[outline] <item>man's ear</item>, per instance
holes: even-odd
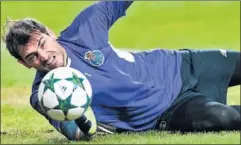
[[[25,62],[21,60],[17,60],[18,62],[19,63],[30,69],[32,67],[26,63]]]
[[[47,31],[50,37],[53,37],[51,38],[56,39],[57,38],[54,32],[51,30],[47,28]]]

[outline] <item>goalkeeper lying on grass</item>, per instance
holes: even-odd
[[[64,31],[63,30],[58,38],[44,25],[32,19],[25,19],[7,22],[8,30],[5,34],[5,40],[7,48],[12,56],[16,58],[18,62],[29,68],[33,67],[37,70],[32,89],[31,102],[32,107],[48,119],[53,126],[70,140],[79,140],[85,135],[90,136],[99,131],[111,133],[118,133],[128,131],[145,131],[154,129],[186,132],[203,131],[240,130],[240,106],[230,106],[226,105],[227,88],[231,86],[240,85],[240,52],[221,50],[192,50],[188,49],[172,50],[157,49],[152,51],[135,53],[118,51],[109,43],[108,34],[109,30],[118,18],[124,16],[127,9],[132,3],[131,1],[101,1],[83,10]],[[41,110],[37,97],[38,86],[46,73],[52,69],[67,65],[74,68],[84,73],[92,85],[93,93],[93,98],[91,106],[93,113],[91,116],[91,111],[75,121],[65,122],[61,122],[51,119]],[[99,123],[96,127],[96,121]]]

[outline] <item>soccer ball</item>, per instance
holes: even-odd
[[[87,78],[79,71],[75,69],[68,67],[59,67],[47,73],[42,80],[38,89],[38,100],[42,109],[47,115],[53,119],[61,121],[68,120],[74,120],[82,116],[82,115],[87,109],[90,106],[92,97],[92,89],[90,84]]]

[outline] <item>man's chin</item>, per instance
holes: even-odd
[[[34,68],[39,71],[48,72],[58,67],[49,67],[51,68],[45,67],[41,67],[43,68]]]
[[[34,69],[41,71],[48,72],[59,67],[63,67],[65,65],[61,64],[55,64],[57,65],[44,67],[38,68],[40,67]]]
[[[58,66],[54,66],[54,67],[47,68],[44,70],[49,71],[50,71],[55,69],[59,67]]]
[[[58,64],[54,66],[47,67],[46,70],[50,71],[57,68],[62,67],[65,65]]]

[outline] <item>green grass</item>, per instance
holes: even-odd
[[[1,111],[2,118],[1,123],[1,132],[4,132],[1,135],[1,143],[13,143],[11,144],[20,143],[30,143],[34,144],[41,143],[54,143],[83,144],[89,143],[100,144],[113,144],[117,143],[124,144],[126,143],[131,144],[148,144],[159,143],[174,144],[178,143],[189,144],[230,144],[240,144],[240,133],[238,132],[205,133],[189,134],[183,135],[179,133],[172,134],[167,132],[157,132],[153,131],[149,132],[115,135],[97,136],[90,142],[81,141],[77,142],[71,142],[65,139],[65,137],[59,133],[51,126],[48,123],[43,117],[38,114],[28,105],[29,99],[28,95],[30,90],[26,89],[3,88],[1,91],[2,98]],[[240,91],[240,87],[234,87],[229,89],[228,98],[228,104],[240,104]]]
[[[180,1],[176,2],[139,2],[134,3],[127,12],[127,16],[119,19],[110,31],[110,41],[116,48],[142,49],[163,48],[171,49],[182,48],[199,48],[203,49],[210,48],[227,48],[239,50],[240,46],[240,7],[239,2],[184,2]],[[1,143],[82,143],[80,144],[89,143],[120,143],[139,144],[156,143],[160,144],[181,143],[186,144],[191,143],[240,144],[240,136],[239,132],[229,132],[201,134],[190,134],[184,135],[178,134],[171,134],[167,132],[154,132],[114,135],[102,136],[96,136],[92,142],[70,142],[66,140],[64,136],[59,133],[50,126],[46,120],[31,108],[29,104],[29,98],[31,83],[34,76],[34,70],[29,70],[18,64],[5,50],[5,48],[1,48],[1,130]],[[49,2],[43,1],[29,2],[15,2],[5,1],[1,3],[1,28],[7,16],[16,19],[27,17],[32,17],[38,19],[49,27],[58,35],[61,30],[65,28],[82,9],[94,2]],[[228,99],[228,104],[240,104],[240,87],[229,88]],[[0,47],[5,47],[2,43]]]

